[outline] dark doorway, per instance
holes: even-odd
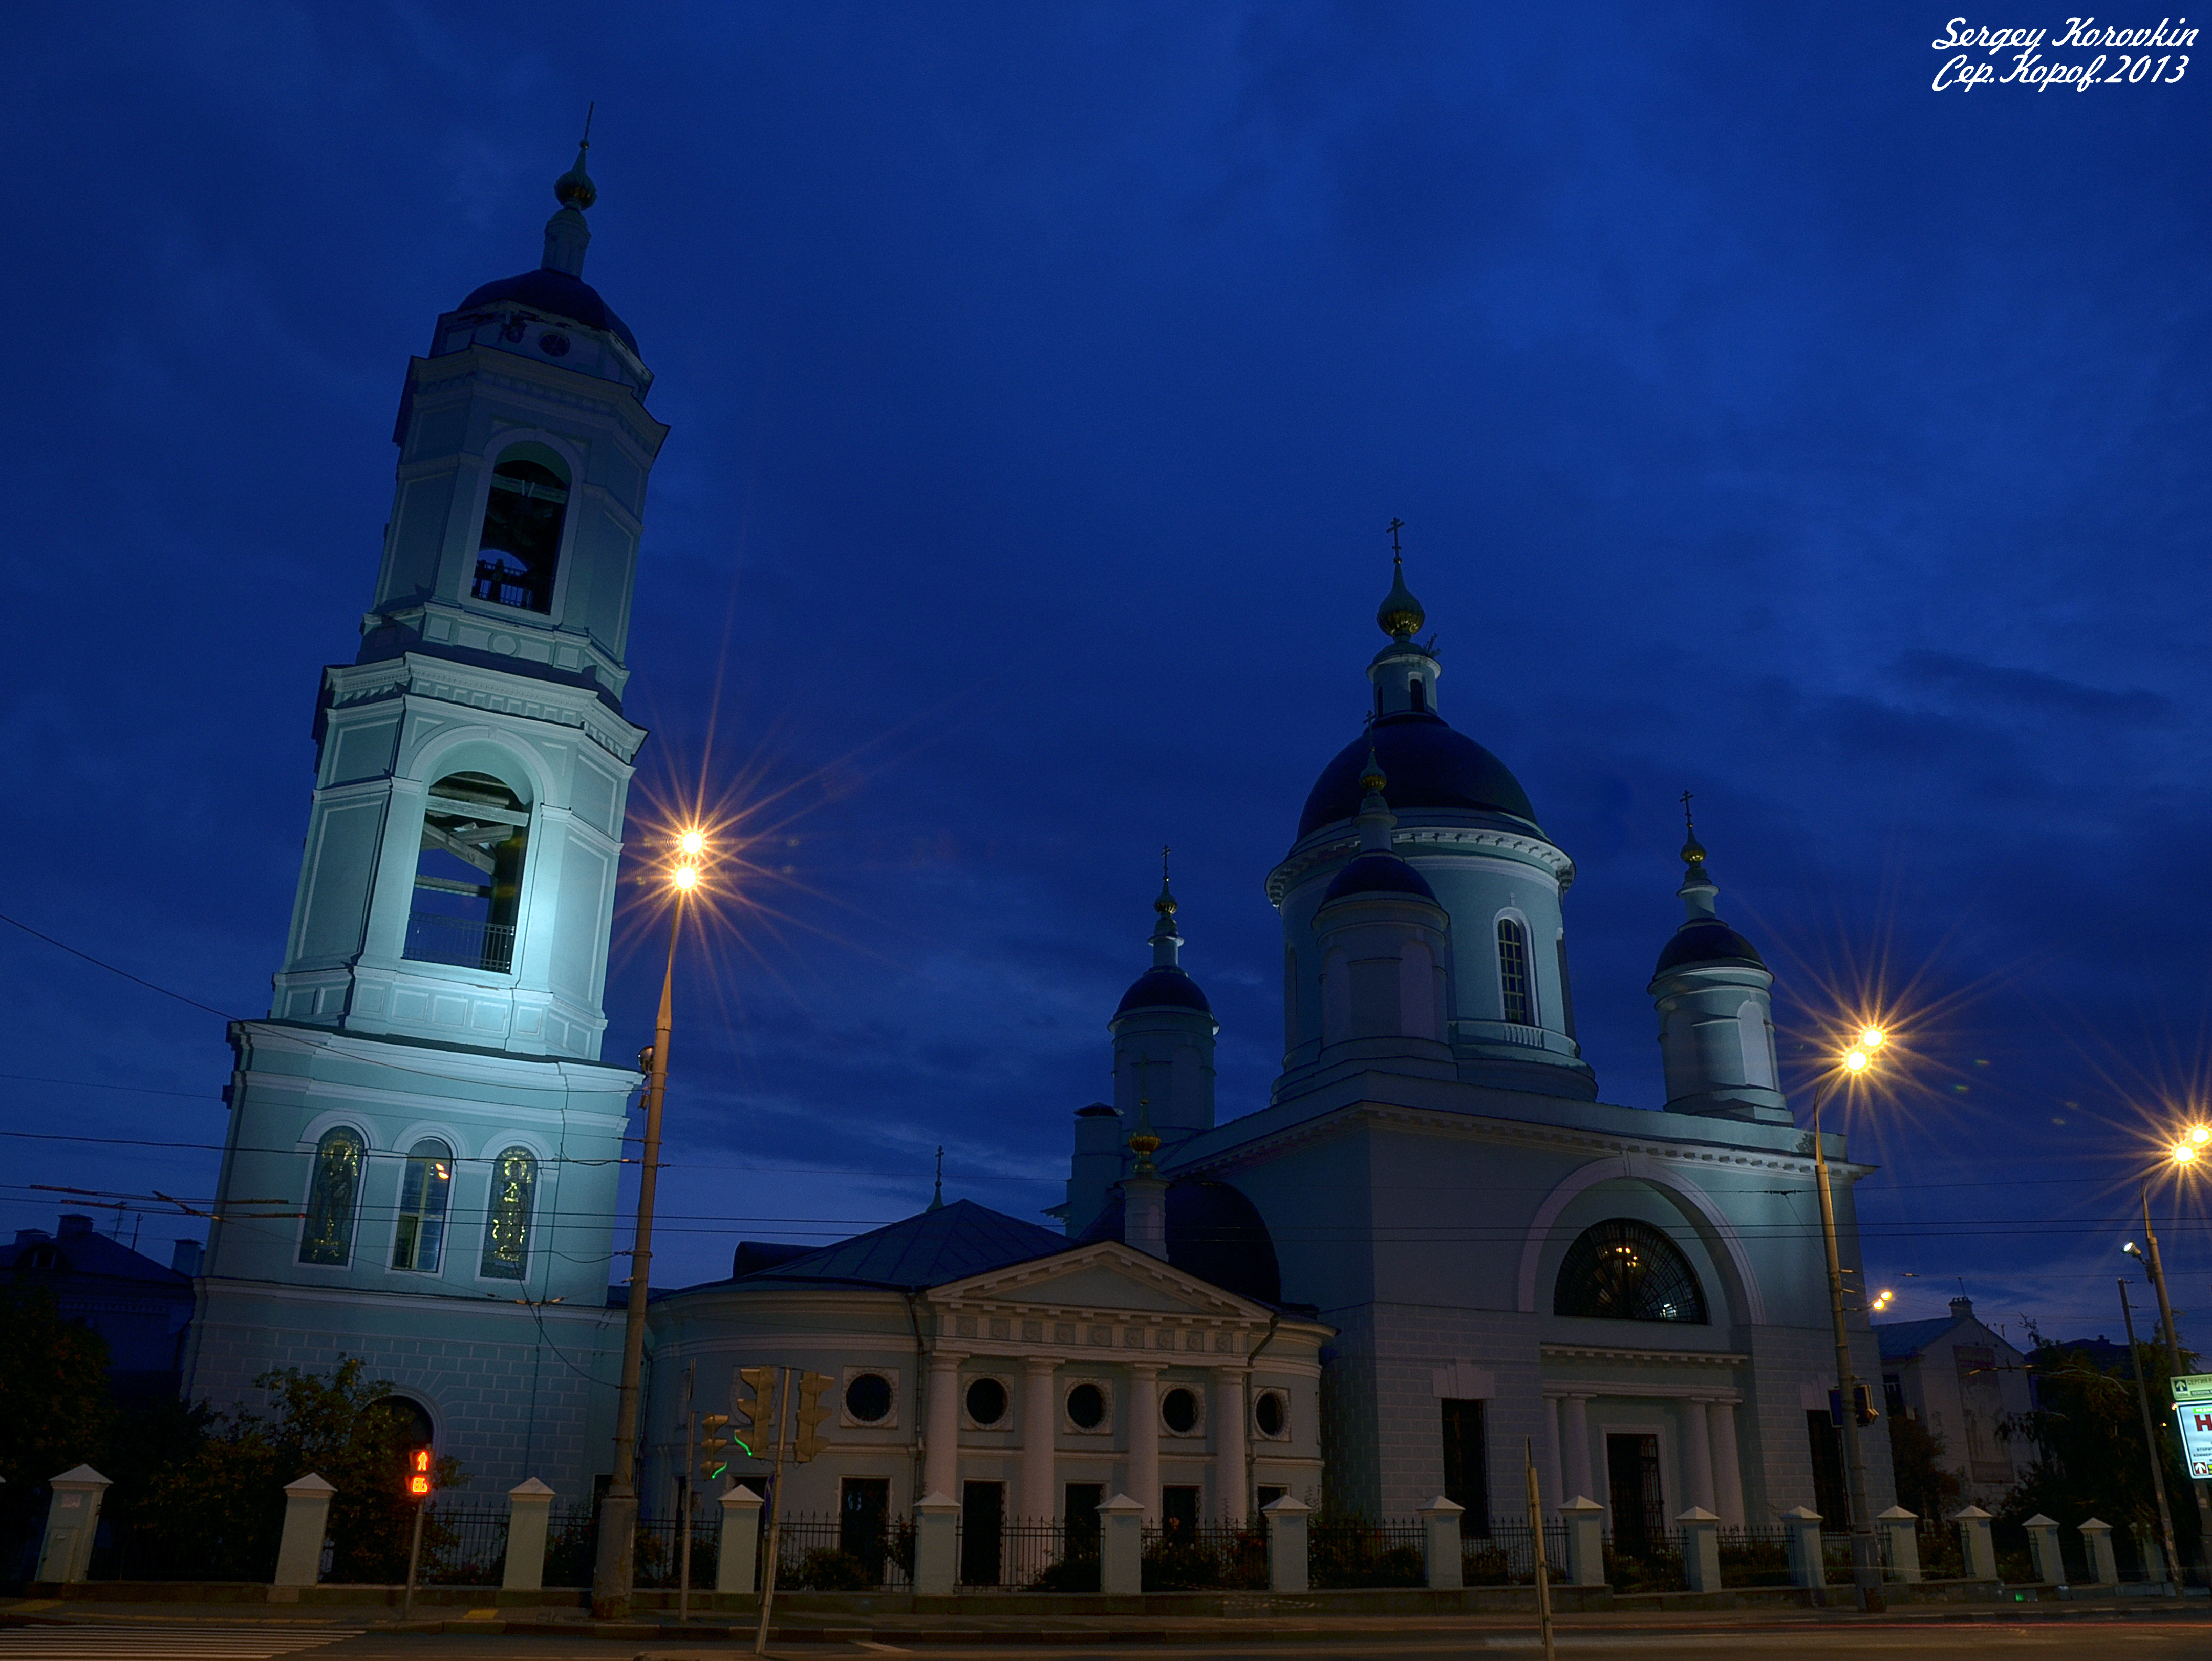
[[[1096,1591],[1100,1551],[1101,1525],[1097,1508],[1104,1494],[1103,1485],[1094,1483],[1071,1483],[1065,1486],[1061,1552],[1068,1590]]]
[[[1001,1579],[1005,1484],[970,1481],[963,1484],[960,1579],[963,1585],[988,1586],[1000,1585]]]
[[[1202,1490],[1197,1486],[1164,1486],[1162,1489],[1162,1513],[1163,1534],[1167,1541],[1188,1543],[1196,1537],[1200,1522]]]
[[[1607,1469],[1615,1549],[1624,1555],[1647,1556],[1665,1535],[1666,1519],[1662,1490],[1656,1435],[1611,1433],[1607,1436]]]
[[[840,1550],[859,1561],[866,1567],[871,1585],[881,1585],[888,1542],[889,1480],[885,1478],[845,1478],[841,1481],[839,1538]]]
[[[1284,1497],[1288,1489],[1281,1487],[1263,1484],[1257,1488],[1255,1496],[1256,1508],[1263,1512],[1267,1506]]]
[[[1445,1399],[1441,1402],[1443,1475],[1444,1496],[1463,1508],[1459,1525],[1463,1537],[1487,1537],[1491,1532],[1487,1499],[1486,1451],[1483,1401],[1471,1399]]]
[[[1806,1415],[1814,1487],[1814,1506],[1829,1530],[1842,1530],[1850,1527],[1848,1494],[1842,1447],[1843,1433],[1827,1409],[1806,1409]]]

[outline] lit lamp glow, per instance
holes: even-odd
[[[1887,1035],[1884,1030],[1877,1025],[1869,1025],[1864,1027],[1858,1035],[1856,1043],[1857,1049],[1869,1054],[1881,1049],[1887,1041]]]
[[[2212,1127],[2201,1123],[2190,1128],[2187,1139],[2201,1149],[2209,1142],[2212,1142]]]
[[[1863,1074],[1870,1065],[1871,1058],[1864,1050],[1852,1049],[1844,1055],[1842,1064],[1847,1071],[1854,1074]]]
[[[679,849],[684,855],[690,858],[695,859],[703,851],[705,842],[704,833],[695,827],[685,831],[679,839]]]
[[[701,873],[697,865],[684,864],[676,867],[671,878],[673,885],[680,891],[688,893],[694,890],[700,881]]]
[[[2176,1166],[2187,1166],[2194,1164],[2200,1156],[2200,1146],[2191,1139],[2176,1142],[2171,1150],[2170,1158]]]

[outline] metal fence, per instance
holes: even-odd
[[[434,1504],[423,1515],[421,1548],[416,1571],[417,1584],[496,1587],[503,1579],[509,1514],[504,1505]]]
[[[786,1512],[776,1524],[776,1584],[786,1590],[828,1591],[906,1591],[911,1585],[914,1555],[914,1525],[910,1520],[875,1519],[838,1513]],[[765,1555],[768,1528],[763,1523],[761,1550]]]
[[[1724,1587],[1752,1588],[1787,1586],[1794,1583],[1790,1547],[1790,1530],[1783,1525],[1750,1525],[1716,1530],[1722,1583]]]
[[[1527,1524],[1492,1524],[1486,1536],[1462,1535],[1462,1583],[1468,1585],[1534,1585],[1535,1567],[1534,1533]],[[1544,1551],[1548,1579],[1556,1583],[1565,1579],[1567,1530],[1564,1524],[1550,1523],[1543,1530]]]
[[[1376,1522],[1362,1518],[1319,1516],[1309,1524],[1309,1579],[1315,1588],[1417,1586],[1425,1582],[1424,1528],[1420,1522],[1396,1521]]]
[[[1146,1592],[1200,1590],[1265,1591],[1269,1585],[1267,1545],[1264,1530],[1243,1529],[1228,1522],[1192,1524],[1178,1521],[1170,1526],[1145,1529],[1142,1538],[1142,1587]]]
[[[1639,1531],[1642,1537],[1617,1544],[1609,1532],[1603,1539],[1604,1573],[1607,1582],[1616,1592],[1673,1591],[1688,1589],[1679,1530],[1652,1530]]]

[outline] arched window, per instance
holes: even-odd
[[[1659,1229],[1639,1220],[1624,1218],[1604,1220],[1584,1231],[1570,1247],[1563,1260],[1555,1287],[1554,1315],[1592,1318],[1706,1323],[1709,1315],[1695,1271],[1680,1249]]]
[[[1510,918],[1500,919],[1497,926],[1499,973],[1503,1019],[1509,1023],[1529,1025],[1535,1025],[1526,932],[1520,922]]]
[[[1426,696],[1425,682],[1416,676],[1409,681],[1410,706],[1413,711],[1418,713],[1425,712],[1427,708]]]
[[[447,1144],[434,1139],[423,1139],[410,1149],[402,1180],[392,1268],[434,1274],[439,1269],[453,1159]]]
[[[472,593],[476,599],[540,612],[550,611],[569,486],[555,453],[539,445],[521,445],[495,467],[480,540]]]
[[[329,1129],[319,1140],[314,1153],[311,1189],[298,1257],[302,1263],[343,1266],[349,1262],[366,1144],[361,1133],[346,1126]]]
[[[1745,1082],[1753,1087],[1772,1088],[1775,1083],[1771,1047],[1765,1015],[1757,1001],[1746,999],[1740,1004],[1737,1019],[1743,1057]]]
[[[526,1275],[538,1164],[528,1150],[517,1147],[506,1149],[494,1159],[486,1229],[479,1271],[485,1277],[521,1281]]]
[[[407,958],[505,974],[512,967],[521,879],[531,814],[512,788],[486,773],[459,771],[431,785],[426,802],[404,955]]]

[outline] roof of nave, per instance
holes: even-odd
[[[746,1286],[836,1284],[902,1290],[920,1290],[1070,1249],[1071,1243],[1064,1234],[961,1199],[744,1276]]]

